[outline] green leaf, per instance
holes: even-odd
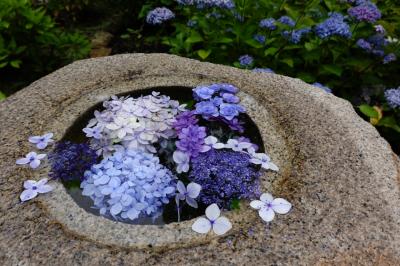
[[[366,104],[361,104],[363,105],[358,106],[359,109],[361,113],[362,113],[368,117],[371,118],[378,118],[379,116],[378,112],[371,106],[370,106]]]
[[[216,41],[216,43],[224,43],[228,44],[233,42],[234,40],[230,38],[226,37],[221,37],[223,38],[218,38]]]
[[[293,59],[289,58],[284,58],[286,59],[279,60],[282,62],[293,68],[294,64],[294,63]]]
[[[305,47],[307,51],[311,51],[312,50],[316,47],[313,43],[307,42],[304,44],[304,48]]]
[[[342,73],[343,69],[340,67],[339,66],[330,64],[331,65],[322,65],[322,72],[323,72],[336,75],[336,76],[340,77]]]
[[[264,53],[265,56],[272,55],[274,55],[278,50],[278,48],[273,47],[269,47],[271,48],[266,49]]]
[[[246,43],[254,48],[260,48],[264,47],[264,45],[253,39],[250,39],[245,41]]]
[[[233,210],[239,210],[240,208],[240,200],[238,199],[233,199],[230,204],[230,209]]]
[[[0,101],[5,99],[6,97],[6,95],[0,91]]]
[[[19,68],[21,63],[23,62],[20,60],[14,60],[10,62],[10,65],[15,68]]]
[[[311,74],[303,72],[302,72],[298,74],[297,77],[298,78],[304,81],[305,82],[310,83],[315,82],[316,78]]]
[[[8,62],[2,62],[4,63],[0,63],[0,68],[5,68],[3,67],[7,66]]]
[[[198,54],[200,58],[204,60],[205,59],[211,54],[211,50],[198,50],[197,53]]]
[[[192,32],[192,34],[184,41],[187,43],[195,43],[202,42],[203,40],[202,36],[198,33],[196,32]]]
[[[395,131],[400,132],[400,127],[397,123],[395,118],[392,116],[387,116],[389,117],[384,117],[379,121],[377,125],[380,126],[382,126],[394,129]]]

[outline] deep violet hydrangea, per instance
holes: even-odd
[[[179,141],[176,142],[177,149],[187,154],[192,158],[192,157],[197,157],[204,144],[204,140],[207,135],[206,132],[206,128],[204,127],[200,127],[196,125],[190,125],[187,127],[182,129],[178,134]]]
[[[194,111],[185,111],[176,116],[176,120],[173,125],[173,127],[177,132],[179,134],[183,128],[189,127],[190,126],[195,125],[198,123],[198,119],[197,119]]]
[[[291,18],[287,16],[283,16],[281,17],[277,20],[277,21],[283,24],[290,26],[290,27],[294,27],[296,24],[296,22]]]
[[[66,141],[68,142],[60,142],[56,144],[54,151],[51,152],[48,157],[51,165],[51,170],[49,176],[54,179],[59,179],[63,181],[83,180],[85,171],[90,169],[91,166],[96,163],[97,159],[96,151],[91,149],[89,145],[85,143],[73,143]]]
[[[377,22],[376,21],[381,18],[381,13],[375,4],[371,2],[367,1],[365,1],[354,7],[352,7],[348,10],[348,14],[356,20],[359,21],[363,21],[371,23]]]
[[[115,219],[128,219],[133,220],[139,217],[158,217],[162,212],[162,206],[168,203],[170,198],[175,195],[176,181],[176,177],[166,168],[160,164],[159,158],[149,153],[138,150],[128,150],[117,152],[110,156],[105,158],[98,164],[92,166],[90,170],[85,172],[86,179],[81,183],[82,194],[91,198],[94,202],[94,208],[100,209],[100,215],[110,215]]]
[[[269,30],[276,30],[277,27],[275,23],[276,22],[275,19],[271,18],[265,18],[267,19],[262,19],[259,23],[259,27],[261,28],[265,28]]]
[[[395,108],[399,108],[400,106],[400,87],[396,88],[398,89],[389,89],[385,91],[384,95],[390,107]]]
[[[336,12],[332,12],[326,20],[319,24],[315,26],[315,32],[318,37],[322,39],[325,39],[335,35],[347,38],[351,38],[351,33],[349,25],[344,21],[344,18],[342,14]]]
[[[169,9],[165,7],[158,7],[152,10],[147,14],[146,21],[148,24],[157,25],[161,24],[164,22],[174,18],[175,16],[175,14]]]
[[[239,57],[239,62],[241,66],[245,67],[249,66],[253,63],[254,59],[252,56],[248,55],[243,55]]]
[[[200,153],[199,156],[192,160],[192,168],[189,174],[189,180],[201,185],[202,189],[199,197],[199,201],[206,205],[215,203],[225,209],[229,209],[231,201],[234,199],[253,198],[259,194],[259,182],[260,172],[249,162],[250,155],[240,152],[235,152],[231,150],[218,150],[212,149],[205,153]]]

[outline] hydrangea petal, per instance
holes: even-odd
[[[269,162],[269,169],[275,171],[279,171],[279,167],[275,164],[271,162]]]
[[[213,229],[214,233],[218,235],[222,235],[229,231],[232,227],[232,225],[229,220],[225,217],[219,217],[214,223],[212,227],[213,227]]]
[[[40,160],[36,159],[30,162],[30,167],[34,169],[35,169],[40,166]]]
[[[212,226],[210,221],[207,219],[203,217],[200,217],[194,222],[192,226],[192,230],[198,233],[204,234],[208,233],[211,229]]]
[[[269,193],[263,193],[260,198],[261,201],[265,203],[271,203],[273,200],[273,196]]]
[[[37,185],[37,182],[33,180],[26,180],[25,182],[24,180],[24,185],[23,185],[25,189],[31,189],[32,187]]]
[[[31,161],[27,158],[21,158],[16,160],[16,164],[20,165],[27,164]]]
[[[273,220],[275,216],[275,213],[272,208],[261,208],[259,211],[259,215],[265,222],[269,222]]]
[[[31,199],[32,199],[38,195],[37,191],[29,189],[26,189],[28,190],[25,190],[21,193],[20,198],[22,202],[27,201]]]
[[[197,198],[201,190],[201,186],[199,184],[192,182],[187,186],[187,192],[189,197],[192,198]]]
[[[186,193],[186,189],[184,183],[182,181],[178,181],[177,184],[177,189],[179,192],[180,193],[184,194]]]
[[[250,206],[253,208],[258,210],[262,208],[265,204],[265,203],[259,200],[253,200],[252,202],[251,200]]]
[[[39,186],[37,190],[39,194],[40,193],[45,193],[49,192],[53,190],[53,187],[49,185],[41,185],[43,186]]]
[[[194,208],[198,208],[198,204],[197,204],[196,200],[192,199],[194,198],[186,197],[186,201],[188,205]]]
[[[113,215],[118,215],[122,210],[122,205],[119,203],[117,203],[111,207],[110,212]]]
[[[206,216],[209,220],[214,221],[219,217],[221,212],[217,204],[214,203],[207,207],[205,211],[206,215]]]
[[[277,198],[272,201],[272,208],[275,212],[280,214],[284,214],[288,213],[291,209],[292,208],[292,204],[286,200],[282,198]]]

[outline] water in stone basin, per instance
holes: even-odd
[[[157,87],[116,95],[120,97],[123,96],[138,97],[148,95],[153,91],[159,92],[163,95],[167,95],[172,99],[184,103],[193,104],[192,88],[182,87]],[[178,221],[177,209],[175,201],[172,197],[170,202],[164,206],[162,215],[156,218],[146,217],[141,217],[132,221],[128,219],[119,221],[124,223],[146,225],[150,224],[155,225],[162,225]],[[62,140],[80,143],[87,141],[86,137],[82,130],[93,116],[93,111],[104,109],[101,102],[86,111],[68,130]],[[82,191],[79,186],[81,182],[72,181],[64,184],[68,192],[77,204],[89,213],[100,216],[99,210],[92,207],[93,203],[90,197],[83,196]],[[257,127],[250,117],[246,114],[241,114],[240,118],[244,123],[244,131],[242,135],[248,137],[252,142],[260,147],[260,152],[264,152],[264,147],[261,135]],[[203,215],[206,206],[200,203],[197,209],[184,205],[181,210],[180,215],[180,221],[188,220]],[[202,121],[203,123],[207,123],[208,127],[213,127],[216,129],[222,129],[228,140],[229,136],[228,132],[230,132],[229,128],[222,125],[216,122]],[[166,159],[164,154],[158,154],[162,164],[166,164]],[[175,169],[166,165],[172,172],[176,174]],[[103,217],[114,220],[113,216],[109,215]]]

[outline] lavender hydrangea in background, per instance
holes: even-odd
[[[297,24],[296,23],[293,19],[288,16],[283,16],[281,17],[277,20],[277,21],[283,24],[287,25],[291,27],[293,27]]]
[[[266,40],[266,37],[265,36],[260,34],[257,34],[253,36],[253,39],[262,44],[264,44]]]
[[[384,92],[384,95],[389,106],[395,109],[400,107],[400,87],[396,88],[389,89]]]
[[[328,87],[320,83],[316,82],[312,84],[314,86],[318,88],[323,90],[324,91],[328,93],[332,93],[332,90]]]
[[[253,63],[254,59],[252,56],[248,55],[243,55],[239,57],[239,62],[242,67],[246,67],[250,66]]]
[[[387,64],[391,62],[396,61],[397,58],[395,54],[393,53],[389,53],[391,54],[387,54],[383,59],[383,64]]]
[[[354,7],[352,7],[348,10],[348,14],[352,17],[357,21],[363,21],[371,23],[377,22],[376,21],[381,18],[381,13],[375,4],[369,1],[364,1]]]
[[[381,34],[386,34],[386,31],[382,25],[376,25],[374,26],[376,33]]]
[[[175,16],[175,14],[169,9],[165,7],[158,7],[152,10],[147,14],[146,21],[148,24],[157,25],[161,24],[164,22],[174,18]]]
[[[55,149],[48,155],[51,168],[49,176],[54,179],[59,179],[62,181],[71,181],[76,180],[81,181],[83,180],[85,171],[89,170],[97,161],[98,155],[97,157],[96,151],[91,149],[88,144],[84,143],[74,143],[68,142],[58,142],[55,147]]]
[[[315,32],[318,37],[322,39],[324,39],[328,38],[332,36],[339,36],[347,38],[350,38],[352,34],[351,34],[349,25],[344,21],[344,17],[340,13],[334,12],[332,12],[326,20],[319,24],[315,26]]]
[[[265,18],[267,19],[262,19],[259,23],[259,27],[262,28],[263,28],[273,31],[274,29],[275,31],[277,27],[275,23],[276,22],[275,19],[271,18]]]
[[[215,203],[224,208],[229,209],[230,204],[233,199],[253,198],[259,194],[259,182],[260,172],[249,162],[250,158],[248,154],[240,152],[236,152],[229,150],[218,150],[212,149],[207,152],[198,154],[200,155],[192,160],[192,169],[189,174],[189,178],[191,181],[201,185],[202,189],[198,200],[207,205]]]
[[[110,215],[116,219],[128,219],[133,220],[139,217],[157,217],[161,214],[163,205],[168,203],[170,198],[175,195],[176,181],[176,177],[166,168],[159,163],[159,158],[149,153],[137,150],[128,150],[123,152],[116,152],[112,156],[105,158],[98,164],[92,166],[90,170],[85,172],[85,180],[80,184],[83,190],[82,194],[91,198],[95,202],[93,207],[99,209],[101,215]]]

